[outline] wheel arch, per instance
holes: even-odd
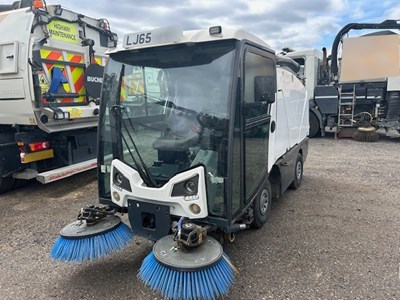
[[[282,192],[281,187],[281,171],[278,165],[275,164],[272,168],[270,172],[268,180],[270,181],[272,196],[273,199],[277,199],[281,196]]]

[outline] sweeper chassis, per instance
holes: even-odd
[[[63,228],[61,234],[65,236],[69,235],[71,238],[79,236],[92,235],[110,230],[116,226],[121,222],[120,218],[117,214],[124,214],[124,212],[114,207],[106,206],[87,205],[80,210],[76,221]],[[160,223],[170,228],[170,232],[168,232],[173,234],[173,239],[176,243],[176,249],[185,248],[187,252],[191,248],[199,246],[205,242],[208,234],[212,234],[221,244],[234,242],[236,238],[236,232],[226,232],[215,226],[208,224],[197,224],[189,220],[175,218],[172,223],[168,220]],[[253,209],[249,208],[248,213],[243,219],[247,224],[243,223],[242,229],[246,228],[254,221],[253,213]],[[155,222],[155,220],[150,220],[147,222]]]

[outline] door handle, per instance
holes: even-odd
[[[274,121],[272,121],[270,126],[271,130],[271,134],[272,133],[275,131],[276,127],[276,122]]]

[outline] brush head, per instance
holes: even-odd
[[[378,140],[379,138],[379,133],[377,133],[376,128],[372,126],[366,126],[364,127],[358,127],[356,132],[353,135],[353,139],[364,142],[374,142]]]
[[[97,223],[89,225],[84,221],[76,221],[69,224],[60,231],[60,237],[58,238],[51,251],[51,259],[70,262],[81,262],[87,260],[92,261],[99,258],[104,257],[127,246],[133,238],[132,230],[122,222],[118,216],[109,215]]]
[[[60,230],[60,235],[67,239],[74,239],[87,238],[101,234],[104,234],[116,228],[121,222],[120,218],[113,215],[109,215],[103,219],[98,222],[89,225],[86,221],[82,221],[78,220],[67,225]]]
[[[166,236],[158,241],[154,246],[152,251],[145,259],[139,271],[138,276],[141,281],[155,291],[159,291],[166,299],[214,299],[226,295],[234,279],[234,268],[227,257],[223,252],[222,247],[216,240],[208,236],[203,244],[197,247],[191,248],[176,248],[177,243],[173,240],[173,236]]]
[[[223,252],[221,244],[211,237],[207,237],[204,243],[199,246],[191,248],[185,247],[183,246],[178,249],[177,244],[172,235],[169,235],[157,241],[153,248],[153,253],[156,260],[161,264],[169,268],[180,271],[197,271],[211,267],[221,259]]]

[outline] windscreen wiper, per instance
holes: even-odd
[[[124,128],[126,129],[126,132],[133,146],[137,156],[139,158],[141,165],[139,165],[134,157],[133,153],[132,153],[128,143],[125,138],[123,134],[122,133],[122,137],[135,164],[138,169],[138,171],[142,178],[145,182],[147,186],[152,187],[156,187],[157,183],[156,182],[140,154],[134,139],[130,133],[126,124],[126,121],[122,118]],[[122,111],[126,114],[129,121],[130,126],[134,132],[135,130],[133,124],[126,112],[126,110],[122,109]]]
[[[123,117],[123,111],[127,114],[125,109],[121,105],[121,101],[120,97],[121,93],[123,78],[125,75],[125,64],[123,64],[121,68],[117,93],[116,105],[114,105],[111,109],[115,116],[118,120],[120,125],[122,125],[126,131],[131,143],[133,146],[137,156],[139,158],[140,164],[139,164],[131,150],[128,142],[122,132],[122,129],[119,125],[119,131],[121,134],[122,139],[127,148],[129,153],[138,172],[141,177],[146,185],[150,187],[156,187],[157,183],[152,176],[142,158],[139,152],[135,142]],[[133,125],[128,115],[127,116],[131,127],[134,131]]]
[[[120,127],[117,134],[120,133],[123,141],[126,146],[128,151],[137,170],[140,176],[143,180],[147,186],[151,186],[152,184],[151,180],[149,179],[147,175],[142,169],[140,165],[137,161],[134,155],[131,150],[128,142],[125,138],[123,133],[122,132],[122,128]],[[119,105],[113,105],[110,110],[116,120],[117,118],[120,122],[123,118],[121,111],[123,108]],[[132,137],[130,135],[124,121],[121,122],[130,137],[131,142],[134,146],[135,150],[140,158],[140,154],[136,151],[137,147],[136,147]],[[118,147],[118,152],[122,152],[119,156],[123,157],[123,151],[121,151],[122,145]]]

